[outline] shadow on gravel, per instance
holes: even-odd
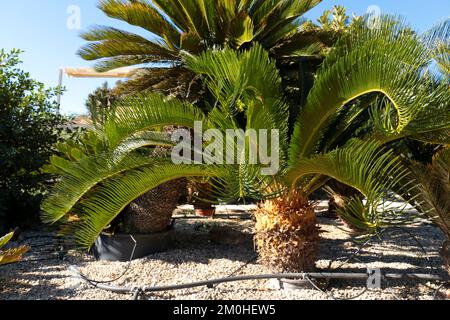
[[[175,265],[180,263],[191,262],[203,264],[207,264],[213,259],[225,259],[242,262],[248,262],[251,258],[256,256],[253,241],[253,236],[248,229],[238,223],[228,223],[223,221],[207,220],[201,221],[189,222],[181,222],[175,225],[175,230],[172,249],[166,252],[148,256],[147,259],[158,259]]]
[[[366,267],[380,267],[383,273],[416,273],[435,274],[444,277],[448,277],[448,273],[442,268],[443,262],[439,254],[439,251],[444,241],[444,237],[440,230],[432,226],[423,226],[419,227],[411,226],[409,227],[395,228],[389,229],[382,233],[380,237],[374,237],[368,244],[364,241],[358,243],[349,239],[321,239],[321,249],[319,258],[326,261],[328,265],[327,271],[331,271],[335,268],[339,267],[339,272],[365,272]],[[334,262],[330,265],[330,261]]]
[[[65,279],[69,280],[72,276],[61,274],[67,266],[62,266],[61,260],[52,260],[50,261],[42,261],[38,264],[30,262],[21,262],[15,265],[8,265],[0,268],[0,300],[49,300],[66,299],[71,296],[76,294],[75,290],[60,287],[61,279]],[[59,286],[57,283],[59,280]]]

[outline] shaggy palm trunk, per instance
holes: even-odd
[[[138,198],[128,206],[125,210],[121,227],[121,231],[127,233],[151,233],[160,232],[166,230],[171,223],[173,211],[176,209],[180,197],[186,188],[186,180],[184,179],[177,180],[165,183]]]
[[[338,210],[344,206],[344,202],[343,197],[337,194],[335,194],[330,196],[328,203],[328,209],[325,213],[324,211],[324,216],[331,219],[337,219],[339,218],[338,214]]]
[[[351,197],[362,197],[361,193],[355,189],[351,187],[341,183],[335,180],[329,182],[329,186],[333,189],[334,193],[330,195],[328,206],[328,211],[323,215],[326,217],[335,219],[339,218],[338,210],[343,208],[345,204],[344,197],[350,198]]]
[[[319,234],[314,207],[308,203],[307,198],[293,191],[291,195],[276,199],[266,201],[262,203],[256,213],[256,228],[255,243],[258,251],[260,262],[268,267],[275,272],[305,272],[314,270],[319,247]]]

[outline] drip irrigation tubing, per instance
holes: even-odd
[[[245,275],[201,281],[183,284],[162,286],[125,287],[115,286],[93,281],[84,276],[78,269],[71,267],[71,270],[81,279],[95,287],[105,290],[117,293],[135,293],[137,289],[143,293],[181,290],[199,287],[210,287],[219,284],[232,282],[258,280],[277,279],[277,280],[290,279],[303,279],[301,280],[315,279],[355,280],[367,281],[372,276],[369,272],[365,273],[334,273],[330,272],[324,273],[315,272],[305,273],[287,273],[271,274]],[[446,282],[450,280],[437,275],[414,273],[385,273],[380,276],[385,279],[394,279],[398,280],[405,279],[412,279],[428,281],[444,281]]]
[[[150,293],[188,289],[201,287],[214,288],[214,286],[225,283],[246,281],[276,279],[280,281],[284,280],[295,279],[300,282],[308,281],[311,287],[326,294],[331,298],[335,300],[341,300],[321,289],[312,281],[312,279],[341,280],[353,280],[368,281],[372,274],[369,268],[367,268],[367,273],[345,273],[335,272],[357,255],[371,242],[375,235],[372,235],[368,240],[340,265],[330,272],[290,273],[250,275],[244,275],[236,276],[234,275],[257,257],[254,257],[237,270],[227,277],[189,283],[175,285],[157,286],[143,286],[125,287],[109,285],[109,283],[116,282],[126,275],[131,266],[137,243],[135,239],[131,236],[134,243],[134,247],[128,264],[124,272],[118,277],[112,280],[102,281],[93,280],[82,274],[78,268],[73,265],[69,268],[77,277],[89,284],[99,289],[116,293],[127,294],[132,294],[135,300],[146,293]],[[438,281],[443,282],[436,291],[434,297],[435,299],[442,288],[449,284],[450,278],[445,276],[445,278],[435,274],[413,273],[387,273],[379,275],[383,281],[388,279],[399,280],[410,279],[428,281]],[[399,229],[415,239],[424,253],[430,263],[433,273],[437,272],[433,267],[425,249],[418,239],[412,233],[408,232],[402,228]],[[366,292],[366,287],[362,292],[349,299],[354,299]],[[381,236],[387,229],[383,229],[377,236]],[[338,261],[338,258],[332,262]]]

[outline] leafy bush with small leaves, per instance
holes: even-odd
[[[7,227],[14,225],[24,226],[32,222],[37,221],[40,203],[46,188],[47,175],[42,174],[39,170],[53,152],[55,143],[60,139],[65,118],[58,114],[58,106],[54,99],[59,89],[47,88],[43,84],[32,79],[29,74],[18,67],[21,62],[19,58],[21,50],[13,50],[9,52],[0,49],[0,226]]]

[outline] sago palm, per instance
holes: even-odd
[[[431,164],[426,165],[415,162],[410,163],[409,165],[413,173],[412,177],[418,186],[411,195],[409,202],[419,210],[424,213],[441,229],[445,236],[446,240],[442,248],[441,253],[445,265],[450,269],[450,148],[440,150],[434,158]]]
[[[388,164],[390,159],[395,158],[389,148],[383,160],[381,145],[390,146],[394,142],[405,138],[438,144],[449,144],[450,112],[448,82],[433,78],[426,73],[434,57],[420,37],[411,33],[408,26],[393,17],[382,17],[378,29],[367,28],[367,18],[354,25],[347,34],[342,37],[326,59],[317,75],[316,81],[298,118],[296,128],[292,137],[280,136],[291,140],[290,148],[282,148],[281,154],[289,153],[282,186],[274,187],[279,193],[288,180],[287,187],[296,182],[294,190],[266,202],[257,213],[257,241],[263,262],[283,270],[311,268],[315,250],[314,240],[318,237],[313,228],[314,220],[308,200],[310,194],[325,184],[330,177],[349,185],[365,195],[370,201],[362,202],[360,198],[351,199],[345,209],[350,223],[357,224],[367,231],[374,232],[377,228],[401,221],[396,214],[385,216],[378,206],[384,191],[391,190],[407,198],[416,187],[407,168],[400,164],[394,169],[396,160],[386,166],[384,173],[373,161],[377,159]],[[223,81],[225,67],[196,69],[215,81],[209,82],[210,90],[220,97],[235,99],[237,90],[232,84],[229,88],[224,83],[244,83],[248,90],[254,91],[255,85],[248,85],[249,80],[237,81],[232,70]],[[351,164],[358,168],[365,163],[367,167],[376,170],[370,173],[361,170],[351,178]],[[217,64],[220,59],[213,55],[204,66]],[[242,181],[252,181],[253,174],[246,175],[239,172]],[[349,140],[356,137],[367,142],[361,145]],[[273,184],[257,183],[273,191]],[[247,128],[261,127],[247,122]],[[341,160],[343,168],[333,168]],[[353,160],[352,164],[344,162],[345,158]],[[253,109],[249,108],[245,111],[253,115]],[[369,144],[372,139],[376,140],[370,149]],[[252,186],[237,189],[252,190]],[[378,181],[386,177],[384,184]],[[234,105],[229,100],[225,105]],[[277,86],[275,81],[271,86]]]
[[[294,134],[290,137],[288,127],[288,107],[280,90],[281,80],[274,62],[263,48],[257,45],[248,51],[238,52],[229,49],[202,53],[198,57],[185,55],[184,59],[192,72],[201,77],[214,97],[214,106],[207,116],[192,104],[155,95],[130,97],[117,106],[115,115],[99,130],[92,131],[80,146],[62,146],[65,156],[54,156],[51,161],[53,170],[62,176],[43,206],[43,220],[50,223],[62,223],[65,233],[71,235],[80,247],[89,248],[100,233],[114,221],[134,199],[167,181],[184,177],[207,177],[218,186],[224,201],[231,198],[258,198],[263,201],[257,214],[257,246],[262,261],[273,268],[284,271],[308,270],[314,267],[319,240],[313,205],[309,200],[311,194],[326,184],[329,177],[353,187],[367,197],[363,210],[376,211],[381,198],[386,190],[395,190],[400,194],[409,192],[410,184],[400,185],[408,171],[386,143],[406,136],[425,139],[424,132],[437,132],[445,126],[445,120],[432,122],[431,116],[448,108],[448,88],[424,76],[420,70],[428,65],[428,51],[417,37],[405,32],[402,24],[391,18],[385,18],[380,29],[368,29],[362,21],[340,40],[324,61],[305,106],[300,113]],[[173,164],[169,157],[151,158],[147,156],[154,146],[169,146],[175,143],[155,130],[169,124],[194,129],[196,122],[202,122],[204,130],[215,128],[223,132],[227,129],[278,130],[280,145],[269,144],[268,154],[275,152],[279,154],[279,172],[274,176],[260,174],[265,165],[252,163],[248,151],[257,141],[245,137],[246,149],[235,158],[245,160],[237,164]],[[372,108],[371,104],[354,103],[354,100],[374,93],[389,96],[391,104],[386,104],[386,110],[371,110],[382,116],[367,133],[356,138],[348,132],[359,113]],[[343,114],[343,124],[330,136],[330,126],[336,118]]]
[[[254,43],[259,43],[270,52],[272,56],[279,58],[295,55],[318,55],[322,48],[329,45],[328,41],[336,32],[315,29],[305,30],[298,27],[306,20],[301,18],[306,12],[322,1],[320,0],[181,0],[101,0],[98,6],[106,15],[142,29],[145,33],[134,33],[107,26],[96,26],[81,36],[90,43],[80,49],[79,53],[85,60],[100,60],[96,65],[98,70],[103,71],[126,66],[143,66],[131,79],[119,86],[124,92],[140,92],[147,89],[177,96],[180,92],[191,101],[195,100],[198,89],[195,75],[184,68],[180,52],[185,51],[195,55],[209,49],[228,47],[237,49],[249,47]]]

